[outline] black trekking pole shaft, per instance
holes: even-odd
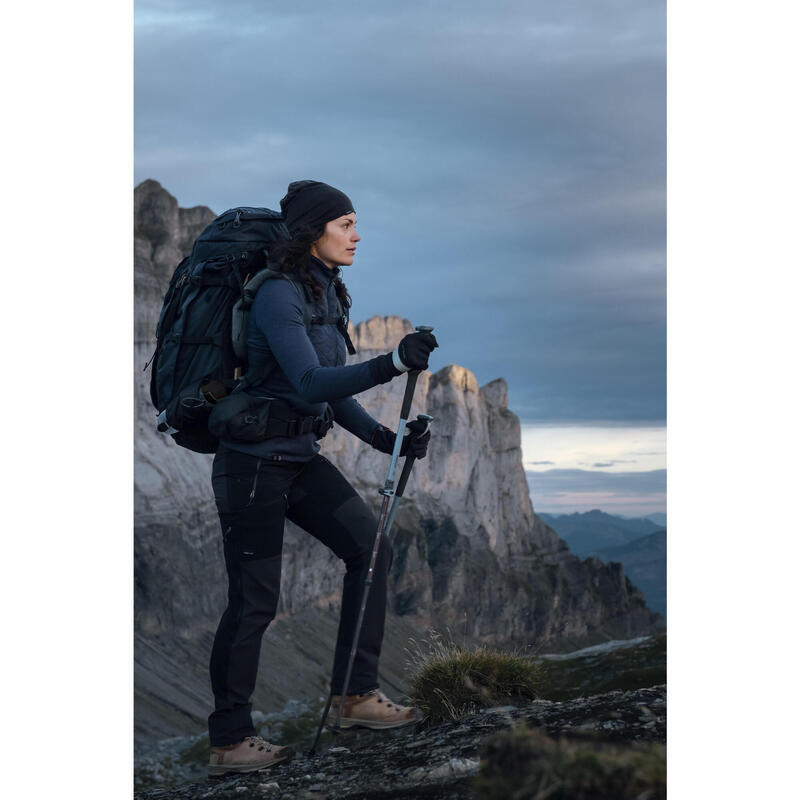
[[[397,431],[388,474],[385,486],[385,489],[390,490],[393,488],[393,482],[396,465],[399,457],[406,425],[410,412],[412,400],[420,370],[412,370],[408,372],[408,377],[401,409],[400,418]],[[430,326],[421,325],[414,328],[418,332],[432,332],[434,327]]]
[[[404,465],[395,495],[398,497],[402,497],[416,457],[413,454],[409,454],[406,458]],[[425,422],[426,428],[417,431],[414,435],[418,437],[424,435],[427,430],[427,426],[435,419],[431,416],[426,414],[418,414],[416,419],[420,422]]]
[[[416,459],[412,453],[406,457],[398,484],[387,518],[384,528],[384,535],[388,538],[390,533],[399,498],[402,497]],[[426,414],[417,414],[417,421],[424,422],[426,427],[415,435],[424,435],[430,422],[435,418]]]
[[[415,459],[413,455],[406,456],[406,458],[402,472],[398,483],[398,487],[393,498],[392,504],[387,517],[384,530],[385,534],[388,538],[394,518],[395,511],[396,511],[399,498],[403,495],[404,489],[411,472]]]
[[[418,377],[420,373],[419,369],[408,372],[407,383],[401,409],[400,419],[393,449],[385,487],[387,489],[392,489],[394,482],[394,475],[402,444],[406,424],[410,411],[411,404]]]
[[[332,693],[329,692],[327,703],[324,710],[317,733],[311,748],[308,754],[309,756],[313,756],[319,740],[323,727],[329,711],[332,700]]]
[[[397,489],[395,493],[396,498],[402,497],[416,457],[413,455],[409,455],[405,460],[403,469],[399,480]]]
[[[383,497],[379,521],[357,621],[350,650],[346,672],[339,703],[336,712],[335,728],[339,728],[351,676],[375,565],[386,521],[390,500],[394,496],[393,485],[393,475],[402,442],[402,436],[409,413],[417,380],[420,370],[409,371],[403,402],[401,408],[400,422],[396,436],[394,448],[384,489],[379,490]],[[331,691],[316,737],[309,754],[313,756],[331,704],[333,694]],[[416,326],[418,332],[429,332],[434,329],[429,326]]]

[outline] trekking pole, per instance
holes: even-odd
[[[384,529],[384,535],[388,538],[391,528],[398,503],[398,499],[403,496],[404,491],[414,463],[416,459],[415,455],[409,454],[405,460],[403,468],[386,521]],[[425,434],[430,423],[435,418],[426,414],[417,414],[417,420],[426,424],[424,427],[414,435],[420,436]]]
[[[365,582],[361,605],[354,633],[340,700],[337,708],[334,729],[340,730],[341,717],[348,689],[372,578],[382,535],[384,531],[390,499],[395,495],[394,486],[394,473],[402,444],[402,440],[420,370],[410,370],[408,375],[395,442],[386,480],[383,488],[378,490],[383,497],[376,535],[367,576]],[[333,695],[331,691],[314,742],[308,754],[313,756],[332,702]],[[434,328],[430,326],[416,326],[416,332],[431,332]]]
[[[378,491],[386,497],[385,491],[389,490],[393,490],[393,481],[396,465],[400,452],[406,425],[410,411],[410,407],[420,370],[413,370],[408,373],[407,383],[403,402],[401,408],[401,413],[387,477],[384,489]],[[418,332],[432,332],[434,327],[421,325],[414,328]]]

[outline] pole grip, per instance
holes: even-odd
[[[401,419],[407,420],[409,415],[416,384],[416,383],[421,370],[413,370],[408,372],[408,376],[400,415]]]
[[[401,419],[407,420],[409,415],[414,392],[418,377],[421,371],[419,370],[412,370],[408,372],[408,377],[400,415]],[[414,328],[418,332],[431,332],[434,330],[433,326],[423,325],[419,325]]]
[[[395,493],[396,497],[401,497],[403,495],[405,487],[409,478],[415,459],[413,455],[408,455],[405,459],[403,468]]]
[[[399,497],[402,496],[416,458],[410,454],[406,456],[403,468],[395,494]],[[434,418],[427,414],[417,414],[417,421],[425,423],[425,427],[414,435],[420,436],[425,434]]]

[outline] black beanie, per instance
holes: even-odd
[[[286,194],[280,201],[282,214],[289,232],[293,234],[303,227],[322,224],[350,213],[354,213],[353,203],[344,193],[325,183],[309,180],[303,180],[290,183]]]

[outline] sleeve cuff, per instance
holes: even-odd
[[[400,372],[406,372],[410,371],[410,367],[407,367],[400,359],[397,347],[392,353],[392,361],[396,369]]]
[[[374,382],[374,385],[385,383],[402,374],[394,365],[391,352],[375,357],[369,362]]]

